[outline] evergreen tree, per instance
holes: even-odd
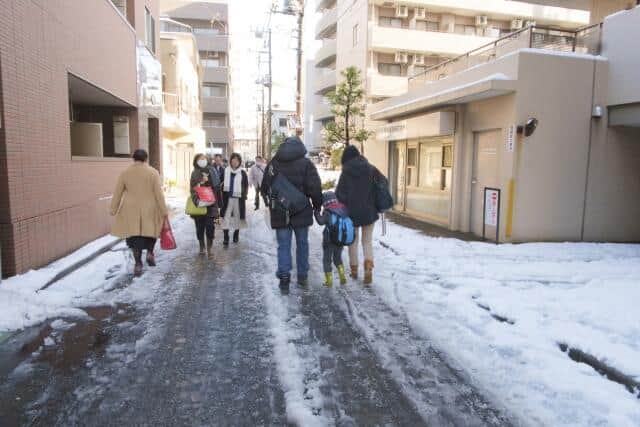
[[[343,81],[337,86],[335,91],[327,95],[331,105],[331,109],[335,116],[334,122],[328,123],[325,127],[325,141],[329,149],[333,149],[348,146],[354,141],[362,143],[367,140],[371,133],[363,127],[365,112],[365,94],[362,84],[361,71],[355,67],[349,67],[341,72]]]

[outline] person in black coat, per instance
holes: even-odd
[[[372,281],[373,259],[373,231],[375,222],[380,218],[376,207],[374,181],[376,175],[381,173],[362,156],[356,147],[348,146],[343,153],[342,162],[342,173],[336,189],[336,194],[339,201],[346,205],[350,216],[356,228],[356,237],[353,244],[349,248],[349,255],[351,271],[351,277],[355,279],[358,277],[358,242],[361,238],[363,248],[365,272],[364,283],[369,285]]]
[[[278,246],[278,268],[277,275],[280,280],[280,286],[284,293],[288,290],[292,266],[291,245],[292,234],[295,234],[298,283],[302,286],[308,285],[309,258],[308,229],[313,225],[313,212],[322,208],[322,194],[321,181],[315,166],[306,156],[307,152],[306,148],[301,140],[296,136],[286,138],[267,167],[262,183],[261,191],[266,203],[270,208],[271,218],[271,225],[276,231]],[[277,206],[277,201],[271,197],[271,185],[276,174],[281,174],[294,186],[311,201],[303,210],[291,216]]]
[[[221,184],[217,174],[209,163],[208,160],[204,154],[198,154],[194,157],[193,164],[194,169],[192,172],[190,180],[190,187],[191,195],[195,200],[196,196],[196,187],[203,186],[212,187],[217,200],[220,201],[220,190]],[[196,232],[200,247],[200,254],[205,254],[205,233],[207,241],[206,249],[209,256],[212,256],[212,249],[215,231],[215,218],[219,215],[218,202],[216,204],[207,208],[207,214],[202,216],[193,216],[196,227]]]

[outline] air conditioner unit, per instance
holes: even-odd
[[[408,6],[404,5],[397,5],[396,7],[396,11],[395,16],[398,18],[407,18],[408,16]]]
[[[419,19],[425,19],[426,17],[426,9],[422,7],[417,7],[419,8],[415,8],[415,17]]]
[[[408,63],[408,54],[405,52],[396,52],[395,55],[395,62],[398,63]]]
[[[535,27],[536,25],[536,21],[532,20],[526,20],[524,24],[525,27]]]
[[[485,15],[475,16],[475,25],[477,26],[484,27],[488,25],[488,17]]]
[[[523,28],[523,20],[521,19],[515,19],[511,21],[511,29],[514,30],[518,30]]]
[[[424,65],[425,63],[425,56],[422,54],[414,54],[413,57],[413,65]]]

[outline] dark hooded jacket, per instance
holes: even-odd
[[[356,151],[350,150],[345,152],[345,158],[346,162],[342,165],[342,173],[336,189],[336,193],[338,200],[346,205],[351,219],[356,227],[364,226],[372,224],[379,219],[378,212],[375,206],[375,195],[373,183],[374,175],[379,172],[361,155]]]
[[[287,224],[286,216],[282,211],[271,209],[271,228],[283,228],[290,225],[294,228],[313,226],[313,209],[320,209],[322,205],[322,194],[321,181],[315,166],[306,156],[307,151],[301,140],[296,137],[290,137],[285,140],[278,150],[275,156],[267,166],[261,188],[261,193],[266,200],[270,199],[271,184],[276,174],[280,173],[288,179],[296,188],[307,196],[311,202],[305,209],[292,216]]]

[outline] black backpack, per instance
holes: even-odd
[[[380,213],[382,213],[393,208],[394,204],[393,198],[390,191],[389,186],[389,182],[385,176],[381,172],[374,168],[373,175],[373,179],[374,199],[376,210]]]
[[[272,163],[267,171],[272,177],[270,192],[270,208],[273,215],[283,215],[287,224],[288,224],[291,217],[307,208],[309,205],[308,197],[296,187],[282,174],[276,171]]]

